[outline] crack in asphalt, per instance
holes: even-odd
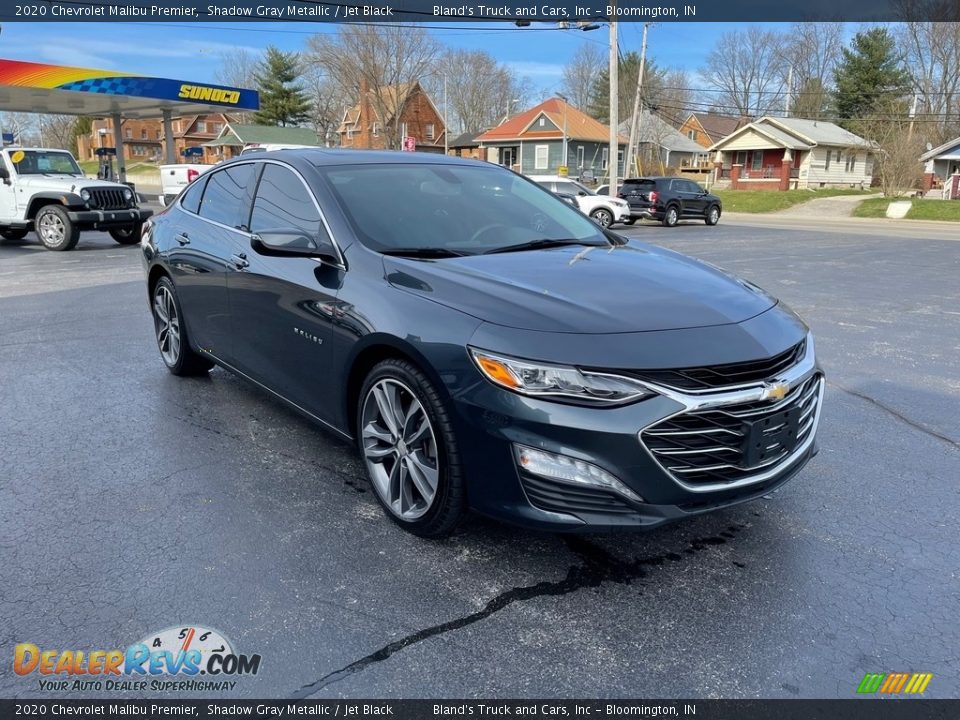
[[[667,562],[681,562],[685,557],[678,552],[666,552],[661,555],[624,561],[616,557],[603,548],[579,536],[567,535],[563,539],[569,550],[581,560],[582,564],[571,565],[563,579],[556,581],[542,581],[532,585],[516,587],[499,594],[487,602],[482,609],[461,617],[417,631],[388,644],[373,652],[296,690],[290,695],[290,699],[305,699],[329,686],[364,670],[369,666],[386,660],[396,653],[430,638],[458,630],[481,621],[517,602],[539,598],[564,595],[584,589],[598,587],[604,583],[627,584],[646,577],[648,573],[645,568],[662,566]],[[690,557],[709,547],[725,544],[747,525],[731,525],[723,532],[713,536],[691,539],[683,552]]]
[[[960,442],[925,425],[911,419],[895,409],[866,394],[848,388],[838,384],[834,381],[828,380],[828,384],[848,394],[868,402],[885,411],[895,418],[915,429],[929,436],[944,442],[952,446],[956,449],[960,449]]]

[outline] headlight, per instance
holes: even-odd
[[[129,202],[133,199],[133,195],[132,191],[128,188],[123,189],[123,196],[125,201]]]
[[[579,370],[574,367],[526,361],[470,348],[471,355],[483,375],[493,383],[523,395],[569,399],[585,404],[619,404],[635,401],[654,394],[639,382],[627,377]]]
[[[86,189],[82,189],[79,194],[81,198],[84,202],[89,202],[91,197],[90,192]]]

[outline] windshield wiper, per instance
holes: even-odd
[[[382,250],[380,254],[391,256],[397,256],[419,258],[437,258],[462,257],[471,254],[466,252],[453,250],[448,248],[412,247],[410,248],[395,248]]]
[[[554,239],[545,238],[517,244],[510,245],[485,251],[484,254],[492,254],[523,251],[575,245],[600,247],[608,245],[607,244],[569,238],[570,239]]]

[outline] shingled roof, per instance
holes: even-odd
[[[500,125],[483,133],[476,138],[477,142],[488,143],[516,140],[562,139],[564,124],[566,124],[566,137],[570,140],[605,142],[609,141],[609,127],[603,124],[557,97],[548,99],[533,107],[510,118]],[[534,127],[534,123],[542,114],[556,127],[548,130],[539,130]],[[622,144],[628,142],[622,135],[619,140]]]

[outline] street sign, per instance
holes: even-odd
[[[564,165],[560,165],[558,169],[558,174],[563,177],[567,177],[569,171],[568,166]]]
[[[112,147],[99,147],[94,150],[94,154],[99,157],[112,156],[116,156],[116,148]]]
[[[408,136],[403,139],[403,151],[414,152],[416,149],[416,142],[415,138],[411,136]]]

